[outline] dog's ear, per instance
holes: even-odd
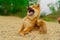
[[[37,6],[38,7],[40,7],[39,3]]]

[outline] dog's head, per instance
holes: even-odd
[[[27,16],[39,16],[40,14],[40,6],[38,5],[33,5],[28,7],[28,11]]]

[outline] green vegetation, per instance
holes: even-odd
[[[17,16],[22,17],[26,16],[27,11],[27,7],[30,5],[37,4],[38,2],[38,0],[0,0],[0,15],[7,16]],[[59,16],[60,18],[60,0],[58,0],[58,2],[54,4],[51,3],[49,4],[48,5],[49,8],[52,13],[46,16],[46,13],[43,12],[41,15],[41,18],[47,21],[56,21]],[[55,6],[59,9],[56,11],[54,5]]]
[[[51,21],[56,21],[59,16],[60,18],[60,10],[57,11],[51,14],[46,16],[44,19]],[[60,9],[60,8],[59,7],[59,9]]]
[[[43,11],[40,15],[41,18],[45,17],[46,15],[45,11],[44,13]]]
[[[28,0],[0,0],[0,15],[14,15],[24,17],[26,15],[28,3]]]
[[[52,4],[53,3],[49,4],[48,5],[48,6],[52,13],[46,16],[43,14],[43,18],[42,16],[41,18],[47,21],[52,21],[53,22],[57,21],[57,18],[60,17],[60,1],[56,2],[58,3]],[[56,11],[54,5],[59,9]],[[51,7],[51,5],[52,5],[52,6]]]
[[[29,0],[29,5],[33,5],[38,3],[38,0]]]
[[[51,18],[47,17],[43,18],[43,20],[47,21],[56,22],[56,19]]]

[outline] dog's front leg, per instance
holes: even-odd
[[[32,27],[27,27],[23,30],[24,34],[25,34],[29,33],[32,29]]]
[[[20,31],[20,35],[24,36],[24,35],[28,33],[33,29],[30,27],[25,27],[27,28],[23,27]]]
[[[20,36],[21,35],[24,35],[24,31],[23,33],[24,28],[25,28],[23,24],[21,24],[20,27],[21,27],[19,31]]]

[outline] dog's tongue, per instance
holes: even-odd
[[[33,12],[29,12],[28,16],[29,14],[29,16],[33,15]]]

